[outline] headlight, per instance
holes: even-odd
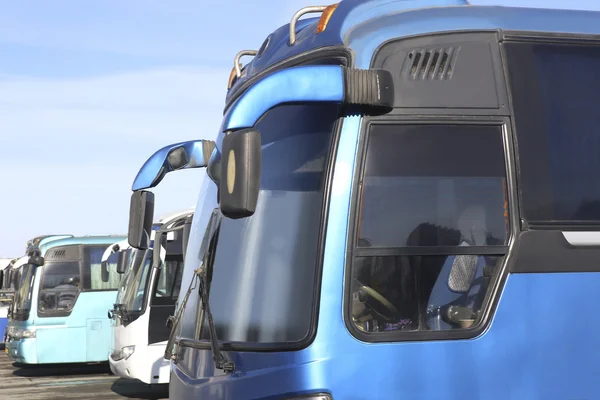
[[[133,354],[135,350],[135,346],[126,346],[121,349],[121,355],[124,360],[126,360]]]
[[[12,337],[16,339],[33,338],[37,337],[36,336],[36,331],[32,329],[23,329],[15,328],[8,334]]]
[[[34,330],[23,330],[22,335],[23,338],[35,338],[36,336],[36,331]]]

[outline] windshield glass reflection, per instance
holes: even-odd
[[[124,281],[125,288],[123,294],[123,309],[129,312],[138,312],[142,311],[143,305],[144,293],[149,279],[152,262],[153,253],[152,249],[148,249],[143,254],[143,259],[139,262],[134,262],[129,269],[126,277]],[[136,252],[136,256],[142,252]]]
[[[30,264],[26,264],[19,268],[18,275],[17,288],[12,306],[12,312],[16,314],[21,314],[28,313],[31,308],[31,300],[33,281],[35,274],[36,267]]]

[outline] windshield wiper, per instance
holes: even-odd
[[[208,318],[209,330],[209,338],[211,346],[211,350],[216,368],[227,372],[231,372],[235,371],[235,363],[224,356],[219,347],[216,331],[212,314],[210,310],[208,296],[206,270],[202,264],[199,268],[194,271],[194,276],[178,311],[175,316],[170,316],[167,320],[167,327],[171,326],[172,329],[165,353],[164,358],[170,359],[176,364],[178,360],[178,354],[172,350],[175,335],[174,334],[180,324],[181,319],[188,300],[191,293],[195,288],[195,283],[199,281],[200,287],[200,295],[202,305]]]
[[[200,293],[202,305],[208,318],[209,332],[209,339],[211,343],[211,347],[216,368],[220,369],[226,372],[231,372],[235,371],[235,363],[224,356],[220,350],[213,318],[210,308],[209,301],[207,272],[205,268],[200,268],[199,274],[200,284]]]

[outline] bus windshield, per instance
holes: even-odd
[[[12,310],[13,318],[17,320],[27,319],[26,314],[28,314],[31,309],[31,302],[32,290],[36,268],[34,265],[26,264],[14,272],[19,281],[16,282],[17,288],[12,305]]]
[[[326,170],[331,149],[335,123],[340,113],[336,105],[296,105],[280,106],[268,111],[256,126],[261,131],[262,149],[262,165],[261,188],[255,214],[245,219],[222,218],[218,234],[209,300],[218,339],[227,342],[266,343],[301,341],[309,335],[315,300],[315,287],[317,268],[320,263],[318,253],[323,210]],[[197,266],[202,264],[206,246],[202,246],[206,226],[193,223],[185,264]],[[188,303],[181,336],[199,340],[208,340],[208,329],[204,329],[201,338],[194,338],[188,322],[201,314],[195,294]],[[209,181],[206,195],[202,196],[197,207],[200,216],[197,220],[206,220],[216,206],[216,185]]]
[[[123,280],[124,289],[122,298],[123,309],[127,312],[141,312],[143,308],[143,304],[144,296],[151,270],[153,254],[152,249],[148,249],[143,253],[143,257],[133,263],[128,270]]]

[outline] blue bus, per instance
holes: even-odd
[[[110,322],[105,311],[114,303],[119,280],[104,282],[102,278],[101,267],[102,256],[107,247],[117,241],[125,239],[125,236],[106,235],[74,237],[50,240],[39,245],[39,249],[31,252],[28,263],[21,267],[21,278],[10,315],[7,331],[6,352],[12,360],[24,364],[77,363],[106,362],[110,344]],[[116,256],[108,262],[111,270],[116,269]]]
[[[345,0],[333,5],[300,9],[289,22],[269,35],[256,51],[242,51],[236,56],[226,99],[225,115],[213,149],[208,140],[166,146],[148,159],[133,185],[132,212],[139,222],[128,237],[141,241],[146,228],[144,216],[153,199],[145,192],[171,171],[204,166],[207,174],[197,206],[186,252],[184,280],[167,355],[172,360],[169,398],[272,399],[591,399],[599,394],[596,304],[600,301],[600,134],[600,113],[591,94],[600,93],[600,12],[473,6],[462,0]],[[241,55],[255,56],[243,67],[239,62]],[[321,15],[298,20],[307,12]]]

